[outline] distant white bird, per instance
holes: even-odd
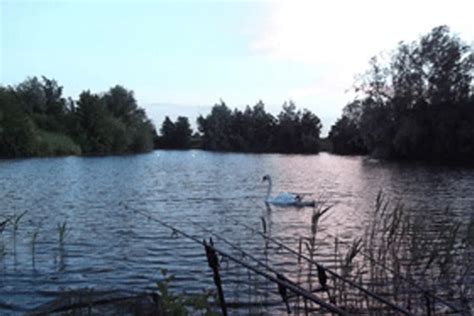
[[[267,194],[264,202],[271,204],[279,206],[295,206],[299,207],[310,206],[315,206],[315,200],[303,200],[303,195],[294,193],[284,192],[278,194],[274,196],[271,196],[272,184],[272,180],[269,175],[265,175],[262,179],[263,182],[268,181],[268,185]]]

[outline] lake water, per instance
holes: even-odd
[[[200,151],[156,151],[148,154],[128,156],[84,158],[78,157],[14,160],[0,161],[0,219],[27,211],[19,223],[15,239],[11,225],[0,235],[5,254],[0,259],[0,311],[24,310],[36,307],[53,299],[61,290],[91,288],[99,291],[118,290],[124,292],[139,292],[156,287],[156,281],[162,279],[160,269],[166,268],[176,277],[171,286],[177,291],[199,292],[204,288],[214,288],[203,248],[188,240],[172,235],[170,231],[133,210],[138,209],[153,215],[201,239],[211,236],[193,222],[203,225],[257,256],[262,256],[263,241],[246,229],[236,224],[237,220],[257,229],[261,229],[261,217],[265,218],[273,237],[291,242],[308,233],[311,209],[275,208],[267,210],[263,201],[267,187],[261,180],[263,175],[270,174],[273,179],[273,190],[312,193],[312,198],[337,203],[322,222],[323,231],[349,241],[361,234],[370,217],[377,194],[382,189],[390,198],[403,200],[406,204],[427,212],[427,220],[435,220],[441,213],[432,211],[450,206],[453,217],[468,219],[474,208],[474,169],[381,162],[361,157],[343,157],[322,153],[318,155],[263,155],[219,153]],[[223,272],[224,288],[231,301],[239,300],[239,280],[246,278],[246,272],[238,268]],[[291,273],[295,262],[280,256],[266,259],[283,272]],[[66,221],[68,230],[63,245],[59,244],[58,225]],[[217,239],[216,246],[231,251]],[[34,257],[32,243],[36,234]]]

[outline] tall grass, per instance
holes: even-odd
[[[467,225],[461,222],[449,208],[440,211],[434,210],[415,210],[408,208],[400,201],[392,201],[381,193],[377,197],[371,221],[367,228],[363,239],[364,265],[368,268],[368,272],[364,280],[374,292],[384,292],[389,293],[392,300],[412,310],[428,314],[441,310],[450,309],[435,298],[436,295],[445,300],[453,302],[461,309],[468,311],[473,309],[469,304],[470,290],[472,286],[473,263],[472,256],[473,244],[468,237],[472,232],[474,225],[471,217],[471,223]],[[368,306],[377,307],[374,302],[368,301]]]
[[[362,235],[349,243],[341,241],[334,235],[334,252],[329,267],[343,278],[361,285],[376,295],[384,297],[393,303],[416,314],[431,314],[456,311],[461,314],[471,315],[473,309],[474,259],[474,214],[468,223],[461,222],[451,209],[435,210],[412,209],[408,207],[398,200],[391,200],[381,193],[377,197],[368,223]],[[314,288],[315,265],[311,264],[306,271],[299,272],[307,273],[309,289],[315,292],[325,292],[331,302],[352,312],[386,313],[390,311],[386,304],[362,292],[340,279],[333,276],[328,278],[318,269],[319,288]],[[309,225],[310,230],[308,235],[300,239],[298,251],[309,254],[310,259],[318,262],[320,251],[318,245],[327,238],[319,226],[322,215],[330,209],[320,208],[313,211]],[[327,252],[324,257],[328,259]]]
[[[69,230],[68,229],[67,224],[67,220],[65,220],[62,222],[57,224],[58,238],[58,242],[60,246],[63,246],[64,244],[65,239]]]
[[[41,156],[71,155],[81,155],[81,150],[80,146],[75,143],[71,138],[65,135],[57,133],[48,132],[43,130],[38,131],[37,139],[38,143],[36,155]]]

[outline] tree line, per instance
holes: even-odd
[[[139,108],[132,92],[119,85],[111,88],[105,93],[98,94],[84,90],[76,101],[63,97],[63,88],[54,80],[44,77],[40,79],[33,77],[25,80],[16,86],[0,87],[0,157],[19,157],[94,154],[103,155],[108,154],[135,153],[153,150],[153,138],[156,133],[153,125],[146,115],[143,109]]]
[[[317,153],[325,143],[320,140],[321,122],[317,115],[306,109],[299,110],[292,101],[285,102],[280,113],[276,117],[266,111],[263,101],[242,110],[229,108],[224,101],[215,104],[208,115],[197,117],[197,132],[193,132],[187,117],[180,116],[173,122],[168,116],[164,120],[158,134],[142,108],[138,107],[132,91],[118,85],[103,93],[82,92],[77,100],[63,97],[62,88],[54,79],[32,77],[15,86],[0,87],[0,157],[19,157],[60,155],[137,153],[159,148],[171,149],[200,148],[208,150],[265,153],[269,152],[290,153]],[[415,42],[407,43],[401,42],[385,60],[379,56],[371,58],[369,70],[354,84],[358,97],[344,107],[342,115],[330,129],[329,139],[333,152],[340,154],[370,154],[376,157],[406,159],[474,161],[474,51],[445,26],[438,26]]]
[[[160,130],[159,145],[163,148],[187,148],[193,143],[202,149],[220,151],[246,152],[263,153],[269,152],[290,153],[317,153],[319,149],[319,139],[322,126],[319,118],[307,109],[298,110],[294,102],[290,101],[283,104],[281,112],[275,117],[266,111],[264,103],[260,101],[252,107],[248,106],[242,111],[236,108],[231,110],[222,99],[221,102],[213,106],[210,113],[205,116],[200,115],[197,119],[198,134],[193,134],[186,117],[178,117],[176,122],[172,122],[167,116],[163,122]]]
[[[132,91],[118,85],[103,93],[93,93],[88,90],[80,92],[78,100],[63,97],[63,88],[54,79],[31,77],[15,86],[0,86],[0,157],[19,157],[73,155],[101,155],[144,152],[157,148],[173,149],[198,148],[209,150],[248,152],[318,153],[321,123],[318,117],[308,110],[298,110],[292,101],[285,102],[280,113],[275,117],[266,111],[262,100],[252,107],[248,106],[242,111],[238,109],[232,110],[222,101],[214,106],[208,115],[198,117],[197,122],[198,132],[194,133],[187,117],[180,116],[173,122],[168,116],[164,120],[158,133],[142,108],[138,107]]]
[[[375,156],[387,158],[456,161],[474,161],[474,91],[473,87],[474,59],[473,49],[467,45],[457,36],[451,33],[447,26],[439,26],[413,43],[401,42],[391,54],[386,62],[382,62],[380,56],[371,60],[369,69],[355,86],[359,96],[344,108],[342,115],[332,127],[329,136],[332,142],[334,152],[342,154],[361,154],[368,153]]]
[[[297,110],[296,105],[291,101],[283,103],[281,112],[275,117],[266,111],[264,104],[261,100],[252,107],[247,106],[244,111],[237,109],[232,110],[223,101],[215,105],[207,116],[199,116],[197,120],[198,129],[202,136],[202,148],[211,150],[250,152],[308,153],[317,153],[319,149],[319,138],[322,125],[319,118],[307,109]]]

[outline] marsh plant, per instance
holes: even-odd
[[[5,218],[7,219],[2,219],[0,222],[0,261],[4,261],[3,260],[6,254],[6,250],[3,233],[6,227],[10,220],[9,218]]]
[[[204,292],[201,294],[194,294],[192,295],[184,293],[179,295],[174,293],[170,290],[171,284],[174,280],[174,276],[168,273],[167,269],[161,269],[161,272],[163,279],[157,282],[160,306],[160,309],[164,315],[178,315],[182,316],[191,315],[197,315],[208,316],[221,315],[213,310],[210,300],[214,296],[209,292]]]
[[[324,292],[328,295],[329,301],[333,300],[328,290],[327,283],[327,277],[323,267],[314,265],[315,258],[318,252],[318,238],[320,231],[320,222],[324,215],[330,211],[335,206],[328,204],[325,200],[320,200],[321,202],[316,205],[312,210],[310,221],[310,233],[306,236],[300,236],[298,240],[298,256],[297,261],[299,268],[297,274],[298,283],[302,282],[302,276],[307,275],[306,281],[308,285],[309,290],[313,292]],[[306,313],[310,310],[314,308],[313,303],[305,300],[301,302],[298,296],[296,303],[296,309],[302,308]],[[309,259],[307,269],[306,271],[301,264],[302,262],[302,255]],[[313,287],[316,282],[318,282],[319,286]],[[317,275],[317,281],[315,282],[315,278]],[[315,269],[317,270],[315,274]]]
[[[69,230],[67,226],[67,220],[65,220],[61,223],[58,223],[57,225],[58,237],[58,241],[60,246],[63,246],[64,244],[65,239]]]
[[[361,277],[364,273],[364,267],[360,265],[358,260],[362,249],[362,238],[355,239],[347,245],[346,250],[342,249],[340,240],[336,237],[334,240],[334,268],[342,278],[331,277],[331,286],[327,289],[334,303],[345,307],[353,311],[363,309],[364,307],[361,301],[354,298],[354,293],[352,293],[352,287],[343,280],[350,280],[360,284]]]
[[[20,225],[21,219],[26,215],[28,211],[26,209],[25,211],[21,213],[18,215],[14,215],[11,220],[11,222],[13,226],[13,240],[14,248],[13,246],[14,252],[15,254],[16,252],[16,239],[17,235]]]
[[[22,218],[26,215],[28,211],[26,209],[25,211],[18,215],[15,215],[12,220],[13,224],[13,228],[14,234],[16,234],[19,228],[19,225]]]
[[[5,244],[3,237],[3,235],[0,231],[0,262],[2,262],[4,258],[5,257],[7,252]]]
[[[419,211],[415,212],[408,208],[400,201],[392,201],[381,193],[377,197],[371,221],[367,228],[363,239],[362,246],[364,257],[362,261],[363,266],[367,271],[363,280],[374,293],[390,293],[390,298],[407,309],[421,313],[431,314],[440,311],[451,311],[456,310],[461,313],[471,313],[473,307],[469,305],[469,297],[472,297],[473,249],[472,235],[474,226],[472,218],[467,225],[459,220],[451,209]],[[368,307],[376,308],[377,304],[371,300],[367,300]]]
[[[455,312],[459,314],[471,315],[473,307],[474,243],[474,215],[466,224],[451,209],[419,211],[407,207],[400,201],[389,200],[383,193],[378,194],[369,222],[362,236],[350,242],[343,242],[334,235],[334,252],[332,261],[324,265],[338,274],[338,278],[332,274],[328,277],[318,265],[310,264],[307,271],[309,289],[314,292],[325,292],[330,302],[355,313],[366,311],[377,311],[383,314],[389,311],[387,304],[376,298],[382,296],[397,305],[416,314],[433,314],[441,312]],[[312,212],[309,236],[300,238],[298,253],[307,253],[309,258],[318,262],[320,255],[328,255],[320,253],[318,245],[330,236],[319,227],[321,218],[332,207],[320,206]],[[376,296],[367,295],[344,280],[359,284]],[[315,267],[318,273],[319,288],[314,288]]]
[[[333,205],[328,205],[324,202],[323,202],[313,209],[311,217],[310,230],[310,235],[305,239],[304,243],[306,247],[308,253],[311,260],[313,260],[316,254],[317,248],[317,240],[319,224],[321,218],[325,214],[332,209]],[[308,283],[311,291],[312,288],[312,281],[314,265],[315,264],[309,263]],[[320,281],[320,285],[324,286]]]
[[[36,248],[37,240],[39,232],[38,228],[36,228],[31,235],[31,239],[30,243],[31,247],[32,261],[33,267],[35,266],[36,252]]]

